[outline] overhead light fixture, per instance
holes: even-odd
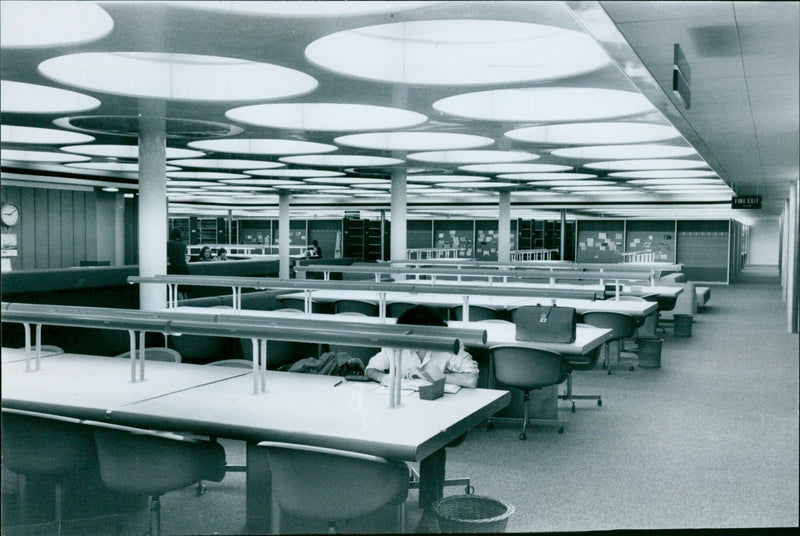
[[[248,175],[239,173],[213,172],[201,171],[177,171],[173,172],[169,172],[165,175],[171,179],[179,180],[183,179],[198,180],[218,180],[227,179],[248,178]]]
[[[60,147],[60,150],[70,153],[91,156],[109,157],[131,159],[138,159],[139,155],[139,145],[92,144],[89,145],[73,145]],[[166,147],[166,158],[187,158],[204,156],[203,152],[184,149]]]
[[[366,133],[341,136],[334,139],[334,143],[345,146],[365,149],[391,151],[414,151],[437,150],[468,149],[488,146],[494,144],[494,140],[488,137],[465,134],[434,132],[381,132],[379,133]]]
[[[0,141],[5,144],[55,144],[59,145],[68,144],[90,143],[96,139],[88,135],[56,129],[10,125],[5,124],[0,126]]]
[[[29,48],[52,47],[83,44],[106,36],[113,30],[114,22],[107,12],[94,3],[79,1],[40,2],[23,1],[2,1],[0,5],[0,47],[5,48]]]
[[[631,144],[629,145],[605,145],[564,148],[551,151],[551,155],[565,158],[605,160],[616,159],[623,159],[668,158],[698,155],[694,148],[682,146],[651,144]]]
[[[703,168],[708,167],[708,164],[701,160],[671,159],[637,159],[635,160],[619,160],[596,162],[584,164],[583,167],[590,169],[627,171],[642,170],[675,170],[682,169]]]
[[[112,193],[119,192],[119,189],[115,187],[105,187],[101,189],[103,190],[101,191]]]
[[[251,176],[264,177],[301,178],[322,177],[338,177],[345,176],[344,172],[329,170],[312,169],[308,168],[306,169],[263,169],[247,170],[246,173]]]
[[[594,179],[598,176],[594,174],[562,172],[564,173],[515,173],[501,174],[497,176],[498,179],[509,180],[516,180],[532,182],[535,181],[562,180],[571,180]]]
[[[402,159],[384,157],[353,155],[309,155],[285,157],[279,159],[283,162],[293,164],[326,167],[371,167],[392,166],[404,163]]]
[[[632,143],[647,143],[666,140],[681,137],[680,131],[670,125],[639,122],[621,122],[587,122],[556,124],[527,127],[512,130],[505,133],[506,137],[523,142],[559,145],[567,144],[574,145],[623,144]]]
[[[502,174],[515,173],[539,173],[567,171],[573,169],[572,166],[552,164],[522,163],[497,163],[495,164],[481,164],[460,166],[458,170],[479,173]]]
[[[538,159],[538,155],[522,151],[464,150],[454,150],[450,151],[437,151],[414,153],[407,155],[408,160],[442,164],[460,165],[486,163],[501,163],[527,161]]]
[[[111,171],[137,173],[139,172],[139,167],[138,163],[103,162],[81,162],[79,163],[74,163],[66,164],[66,166],[75,168],[96,170],[103,171]],[[165,171],[176,171],[181,168],[167,165]]]
[[[211,151],[223,153],[274,156],[319,153],[326,153],[338,150],[335,145],[288,139],[237,138],[233,139],[201,140],[188,143],[189,147],[206,151]]]
[[[98,99],[76,92],[47,86],[3,80],[0,83],[0,113],[28,113],[39,114],[72,113],[87,111],[98,107],[102,104]]]
[[[668,169],[664,170],[653,170],[631,171],[610,173],[609,176],[618,178],[635,179],[657,179],[686,178],[693,177],[697,178],[706,177],[717,177],[717,173],[713,171],[694,169]]]
[[[57,152],[2,149],[0,151],[0,159],[5,160],[24,162],[59,163],[90,161],[90,157]]]
[[[312,131],[331,131],[342,132],[408,128],[425,123],[429,119],[425,115],[404,109],[361,104],[333,103],[275,103],[253,105],[235,108],[227,111],[225,115],[230,119],[245,124],[271,128]]]

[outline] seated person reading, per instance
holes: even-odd
[[[419,378],[423,379],[444,377],[446,383],[457,385],[462,387],[473,388],[477,386],[479,372],[477,364],[461,345],[457,354],[451,352],[402,349],[400,358],[401,378],[410,379]],[[435,326],[446,327],[446,324],[432,308],[422,305],[417,305],[405,311],[397,320],[397,324]],[[365,370],[365,376],[375,381],[386,384],[389,380],[389,372],[390,364],[393,358],[393,350],[389,348],[384,348],[370,359]]]

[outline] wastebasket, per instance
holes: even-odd
[[[638,341],[638,353],[639,357],[638,362],[640,368],[659,368],[661,365],[661,354],[663,339],[656,337],[640,337]]]
[[[677,337],[692,337],[692,326],[693,316],[685,314],[676,314],[672,316],[674,320],[673,322],[674,334]]]
[[[442,498],[434,502],[432,506],[442,533],[493,533],[504,532],[509,518],[514,512],[514,507],[506,502],[483,496],[469,495],[456,495]]]

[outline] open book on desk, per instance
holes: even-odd
[[[414,391],[418,391],[421,385],[422,386],[431,384],[427,380],[414,378],[415,379],[401,379],[401,390]],[[444,386],[444,392],[452,394],[458,392],[461,388],[461,386],[445,383]],[[388,385],[383,387],[388,389]]]

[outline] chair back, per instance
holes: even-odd
[[[267,442],[263,442],[258,445],[267,448],[272,474],[273,497],[283,512],[303,518],[333,523],[368,515],[390,504],[397,504],[406,500],[410,475],[408,466],[404,463],[367,455],[315,447]]]
[[[226,359],[207,363],[207,365],[214,366],[221,366],[226,367],[241,368],[252,369],[253,366],[252,361],[245,359]]]
[[[386,307],[387,316],[391,318],[397,318],[402,315],[402,313],[411,308],[417,305],[413,303],[399,302],[395,302],[393,303],[388,303]]]
[[[511,345],[498,345],[490,348],[494,371],[497,381],[510,386],[519,388],[525,391],[558,384],[566,380],[568,368],[566,362],[559,353],[547,350]]]
[[[155,347],[145,348],[145,360],[179,363],[182,361],[181,354],[177,351],[171,348]],[[120,358],[130,358],[130,351],[114,356]]]
[[[4,411],[2,415],[2,454],[3,464],[15,473],[25,475],[37,475],[45,477],[58,477],[83,470],[91,462],[96,459],[95,447],[91,429],[69,419],[62,419],[31,416]]]
[[[359,313],[368,316],[378,316],[379,312],[379,309],[377,304],[365,301],[355,300],[340,300],[335,303],[335,313]]]
[[[496,319],[498,318],[498,311],[489,307],[475,306],[469,305],[469,322]],[[450,319],[460,321],[463,319],[463,306],[459,305],[460,306],[455,306],[450,309]]]
[[[593,326],[612,330],[612,332],[610,340],[620,340],[634,336],[636,325],[635,318],[628,314],[624,313],[604,311],[589,311],[582,314],[582,322]]]

